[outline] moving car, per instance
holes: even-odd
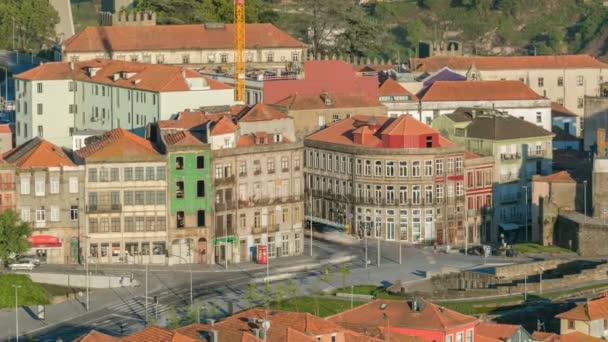
[[[26,271],[32,271],[36,266],[34,263],[28,260],[29,261],[16,261],[16,262],[9,265],[9,268],[13,271],[25,270]]]

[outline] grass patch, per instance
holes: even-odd
[[[342,312],[351,308],[351,304],[350,300],[340,300],[331,298],[315,297],[296,297],[281,301],[280,303],[275,302],[271,303],[270,307],[271,309],[288,311],[305,312],[317,315],[321,317],[325,317]],[[352,305],[355,307],[360,305],[364,302],[354,301]],[[318,313],[317,310],[317,304],[318,306]]]
[[[334,291],[334,293],[351,293],[359,295],[371,295],[376,298],[389,299],[399,299],[397,300],[403,299],[403,296],[395,295],[388,293],[385,288],[381,286],[367,285],[355,285],[352,289],[349,287],[340,288]]]
[[[13,274],[0,275],[0,308],[10,308],[15,306],[15,290],[12,285],[22,286],[18,290],[18,304],[21,306],[26,306],[42,304],[48,304],[49,302],[47,297],[47,293],[43,287],[31,281],[29,277],[25,275]]]
[[[39,283],[41,284],[37,284],[39,285],[44,289],[48,296],[66,296],[72,294],[77,294],[77,293],[82,291],[84,294],[85,290],[86,289],[82,288],[68,287],[56,285]]]
[[[545,246],[537,244],[531,243],[522,243],[514,245],[515,249],[520,253],[558,253],[556,254],[565,253],[572,253],[572,251],[561,247],[555,246]]]

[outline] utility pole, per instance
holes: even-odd
[[[18,289],[21,288],[21,285],[12,285],[15,289],[15,322],[16,326],[15,335],[15,341],[18,342],[19,340],[19,330],[18,311]]]
[[[525,218],[525,226],[524,224],[525,230],[525,239],[527,243],[528,241],[528,187],[526,186],[522,186],[523,191],[524,189],[525,200],[524,204]]]
[[[88,256],[85,256],[85,262],[86,280],[85,278],[86,286],[86,310],[89,311],[90,309],[90,299],[89,295],[90,279],[89,265],[88,260]]]
[[[146,263],[145,272],[145,319],[146,325],[148,322],[148,263]]]
[[[584,218],[586,224],[587,214],[587,180],[585,180],[583,181],[584,189]]]
[[[312,190],[311,188],[309,198],[310,196],[310,203],[309,201],[310,207],[309,216],[310,236],[310,255],[312,258],[313,254],[313,209],[312,194]]]

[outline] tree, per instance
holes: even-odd
[[[351,272],[347,265],[346,264],[342,264],[339,270],[341,275],[342,281],[342,287],[345,287],[347,278],[350,276]]]
[[[279,284],[274,287],[274,299],[278,307],[280,308],[282,303],[286,297],[286,293],[287,291],[284,285]]]
[[[321,280],[331,285],[330,283],[333,276],[331,268],[331,266],[327,265],[323,270],[320,279]]]
[[[233,0],[142,0],[137,3],[136,10],[148,10],[157,12],[158,22],[162,24],[184,24],[206,22],[216,22],[231,23],[234,21],[233,6]],[[277,17],[268,4],[261,0],[247,0],[245,13],[247,22],[267,22]]]
[[[247,293],[243,295],[243,299],[249,302],[250,306],[254,306],[256,302],[260,299],[258,294],[257,291],[257,286],[253,283],[249,283],[248,286]]]
[[[179,327],[180,325],[180,318],[174,305],[171,305],[168,310],[167,327],[169,329],[174,329]]]
[[[288,297],[294,299],[298,297],[299,292],[299,288],[293,280],[294,279],[288,279],[286,285],[286,292]],[[296,307],[296,311],[299,311],[297,302],[299,301],[295,300],[294,301]]]
[[[0,36],[4,37],[0,41],[5,48],[11,49],[13,45],[12,37],[14,27],[15,39],[15,47],[23,51],[33,50],[37,52],[42,48],[43,44],[49,44],[55,39],[55,34],[54,27],[59,21],[58,13],[48,1],[32,0],[0,0]]]
[[[31,229],[28,223],[23,222],[18,219],[17,214],[13,211],[6,211],[1,213],[0,214],[0,260],[5,261],[17,254],[26,252],[30,247],[27,240],[31,235]]]
[[[262,294],[262,299],[265,307],[268,309],[270,308],[270,305],[273,299],[273,292],[271,287],[270,286],[269,282],[266,282],[263,289]]]

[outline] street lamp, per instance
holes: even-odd
[[[544,268],[540,267],[539,274],[539,292],[541,296],[542,294],[542,277],[543,269]]]
[[[312,190],[311,188],[309,195],[309,200],[310,198],[309,205],[309,218],[310,236],[310,255],[312,258],[313,254],[313,209],[312,194]]]
[[[585,180],[583,181],[584,189],[584,214],[585,218],[584,219],[586,224],[587,214],[587,180]]]
[[[377,266],[380,267],[381,259],[381,249],[380,240],[382,233],[381,235],[382,220],[382,216],[380,208],[380,203],[381,199],[377,197],[376,223],[375,221],[376,226],[376,230],[375,228],[376,233],[377,243]],[[379,219],[380,223],[378,226],[378,217],[380,220]]]
[[[18,342],[19,340],[19,330],[18,311],[18,289],[21,288],[21,285],[12,285],[12,286],[15,290],[15,323],[16,327],[15,334],[15,341]]]
[[[526,186],[522,186],[523,191],[524,189],[525,199],[524,205],[525,217],[525,226],[524,224],[525,230],[525,239],[527,243],[528,241],[528,187]]]

